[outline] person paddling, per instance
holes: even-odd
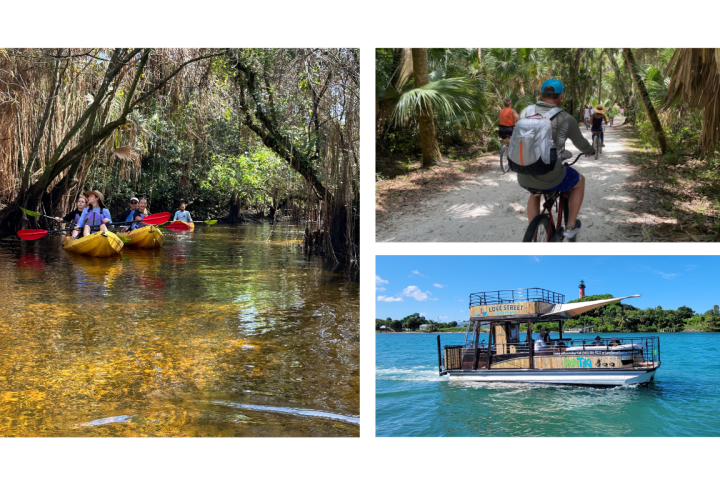
[[[77,225],[81,215],[83,211],[87,205],[87,199],[84,195],[80,195],[77,200],[76,209],[67,214],[63,217],[54,217],[55,221],[60,222],[70,222],[73,228]],[[80,230],[73,229],[72,234],[72,238],[77,238]]]
[[[186,222],[191,222],[193,221],[191,217],[190,212],[186,211],[185,212],[186,205],[185,203],[181,203],[178,211],[176,211],[174,216],[173,221],[177,221],[178,220]]]
[[[104,196],[101,192],[94,190],[90,190],[84,193],[87,197],[89,205],[83,211],[74,230],[78,230],[83,229],[83,236],[89,236],[93,228],[98,227],[105,237],[107,230],[106,225],[112,222],[110,213],[104,205]]]

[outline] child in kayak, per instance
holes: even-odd
[[[87,204],[87,199],[84,195],[80,195],[77,200],[77,208],[63,217],[54,217],[55,221],[60,222],[71,222],[71,226],[74,227],[77,225],[81,215]],[[72,238],[77,238],[80,230],[73,229],[72,234]]]
[[[181,203],[178,211],[176,211],[174,216],[173,221],[177,221],[178,220],[186,222],[191,222],[193,221],[189,212],[185,211],[186,205],[185,203]]]
[[[106,225],[112,222],[111,215],[103,203],[104,199],[104,195],[100,192],[93,190],[85,192],[89,205],[83,211],[75,228],[78,232],[83,227],[83,236],[90,235],[93,229],[99,229],[105,237],[107,230]]]

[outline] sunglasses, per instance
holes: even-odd
[[[136,204],[139,202],[133,201],[131,201],[130,204]]]

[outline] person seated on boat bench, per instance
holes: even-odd
[[[534,346],[534,350],[535,352],[546,351],[547,349],[547,345],[545,341],[544,340],[542,332],[541,333],[535,341]]]
[[[74,228],[77,224],[83,211],[87,205],[87,199],[84,195],[80,195],[77,200],[77,206],[75,210],[69,213],[63,217],[54,217],[55,221],[60,222],[71,222],[71,228]],[[80,230],[72,229],[72,238],[77,238]]]
[[[622,343],[615,339],[614,335],[612,338],[611,336],[611,342],[610,340],[609,346],[618,346]]]
[[[128,222],[133,220],[135,211],[138,205],[139,201],[137,197],[132,197],[129,201],[129,209],[125,211],[120,214],[120,221]],[[128,230],[129,226],[121,226],[121,231],[124,232]]]
[[[186,205],[185,203],[181,203],[178,211],[176,211],[174,216],[173,221],[177,221],[178,220],[190,223],[193,221],[191,217],[190,212],[186,211],[185,212]]]
[[[603,346],[605,345],[600,336],[596,336],[595,341],[590,345],[599,346]]]
[[[87,197],[89,205],[83,211],[78,221],[78,223],[74,228],[79,231],[83,227],[83,236],[89,236],[93,229],[99,229],[105,237],[107,230],[106,225],[112,222],[110,214],[108,210],[103,204],[104,196],[101,192],[94,190],[90,190],[85,193]]]

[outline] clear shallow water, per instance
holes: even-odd
[[[471,382],[449,382],[446,376],[438,377],[436,334],[376,334],[376,436],[720,436],[720,375],[717,368],[717,360],[720,349],[720,334],[700,333],[659,333],[660,338],[662,364],[653,382],[647,387],[596,388],[565,386],[537,386],[529,384],[482,384]],[[442,345],[463,343],[464,334],[441,334]],[[595,334],[570,334],[570,338],[594,338]]]
[[[359,285],[324,269],[318,257],[307,259],[296,245],[302,237],[302,226],[220,226],[210,227],[198,226],[194,233],[168,233],[163,249],[149,250],[122,249],[122,256],[100,259],[63,252],[60,237],[51,237],[31,243],[9,238],[0,239],[0,283],[6,292],[0,307],[0,436],[357,436],[359,432]]]

